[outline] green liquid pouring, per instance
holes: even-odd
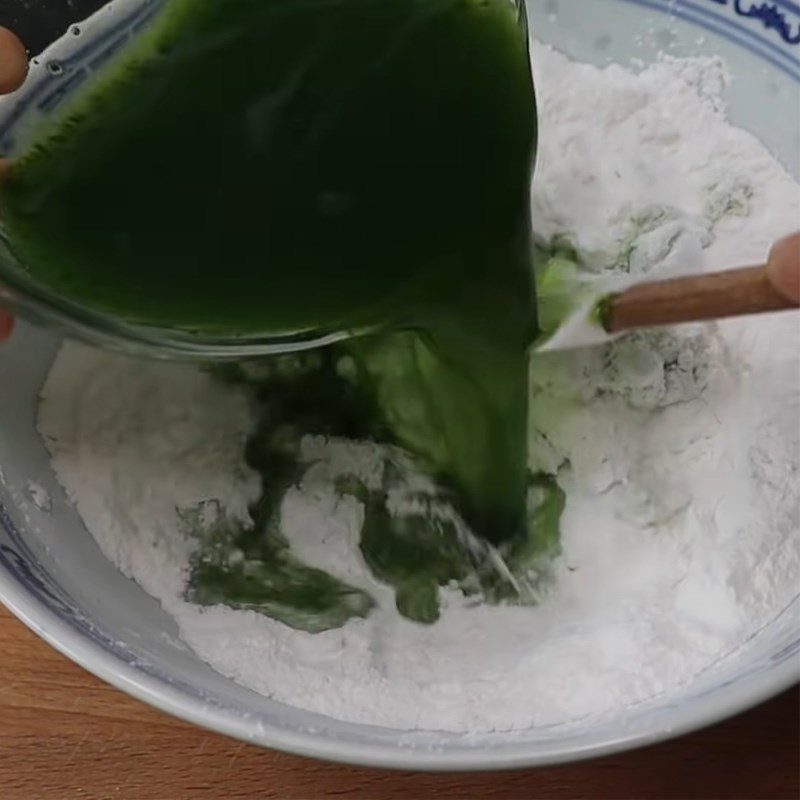
[[[36,283],[82,306],[140,324],[228,336],[337,331],[369,332],[336,347],[335,356],[370,417],[369,435],[406,447],[432,476],[457,497],[460,511],[476,532],[495,543],[526,536],[527,349],[536,331],[535,298],[530,264],[529,183],[536,141],[536,118],[526,39],[514,6],[505,0],[169,0],[148,29],[109,67],[50,120],[12,165],[0,196],[0,207],[14,251]]]

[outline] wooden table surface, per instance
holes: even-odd
[[[139,703],[89,675],[43,643],[4,610],[0,613],[0,800],[65,800],[119,798],[126,800],[224,800],[352,798],[370,800],[464,799],[475,798],[548,800],[566,798],[647,798],[780,800],[800,798],[800,693],[797,688],[738,718],[678,740],[636,752],[576,765],[514,773],[462,775],[405,774],[342,767],[266,751],[194,728]]]

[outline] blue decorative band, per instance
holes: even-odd
[[[788,45],[800,47],[800,7],[786,0],[781,3],[754,2],[754,0],[705,0],[713,4],[732,8],[739,17],[760,21],[763,27],[769,31],[773,31]],[[787,12],[795,15],[796,19],[793,21],[787,18]],[[779,7],[785,7],[786,11],[781,11]]]
[[[800,83],[800,51],[797,56],[785,49],[778,38],[776,44],[766,40],[757,32],[746,26],[687,0],[622,0],[625,2],[687,21],[733,43],[771,65],[796,82]],[[720,0],[705,0],[705,2],[720,5]],[[800,19],[800,7],[797,15]]]

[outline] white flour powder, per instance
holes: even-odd
[[[392,592],[372,579],[356,547],[362,510],[353,498],[336,496],[319,466],[285,499],[282,528],[300,558],[371,592],[381,605],[369,618],[317,636],[295,631],[256,613],[194,607],[181,600],[191,546],[181,535],[176,509],[215,499],[239,517],[259,491],[257,478],[242,466],[242,446],[253,420],[245,398],[190,367],[139,363],[71,346],[60,355],[44,390],[40,421],[56,471],[106,555],[162,602],[198,655],[226,675],[277,700],[350,721],[449,731],[517,730],[608,712],[676,687],[730,652],[788,605],[800,581],[799,499],[800,331],[795,315],[663,333],[637,334],[608,349],[541,358],[535,363],[533,459],[558,476],[569,497],[563,527],[563,552],[550,593],[537,608],[473,607],[455,592],[446,592],[442,619],[428,628],[399,617]],[[772,241],[791,230],[800,215],[800,190],[755,139],[727,124],[720,100],[726,73],[716,60],[666,61],[637,75],[616,66],[600,71],[539,47],[534,63],[541,104],[542,141],[534,190],[534,227],[541,240],[569,239],[593,272],[646,272],[724,267],[763,259]],[[335,460],[370,458],[369,446],[326,445],[317,439],[306,443]]]

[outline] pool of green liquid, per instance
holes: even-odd
[[[536,112],[525,34],[515,6],[505,0],[167,0],[149,28],[47,122],[13,163],[0,196],[0,211],[14,251],[34,282],[74,303],[130,322],[223,336],[334,331],[368,332],[333,348],[309,379],[314,395],[299,393],[296,385],[272,387],[296,406],[282,405],[296,433],[303,432],[298,404],[314,406],[304,420],[333,435],[358,435],[401,446],[453,497],[459,512],[476,533],[495,544],[536,540],[525,505],[530,486],[526,459],[528,348],[538,328],[530,259],[529,183],[536,143]],[[224,588],[225,566],[198,572],[208,602],[258,605],[268,583],[263,574]],[[262,458],[265,488],[297,479],[296,461]],[[254,526],[269,527],[279,495],[266,489]],[[397,524],[378,512],[367,516],[367,534]],[[274,564],[281,547],[269,544],[258,557]],[[453,577],[442,568],[435,579],[439,586]],[[380,499],[364,497],[367,508],[380,507]],[[291,574],[282,585],[296,586],[300,578]]]

